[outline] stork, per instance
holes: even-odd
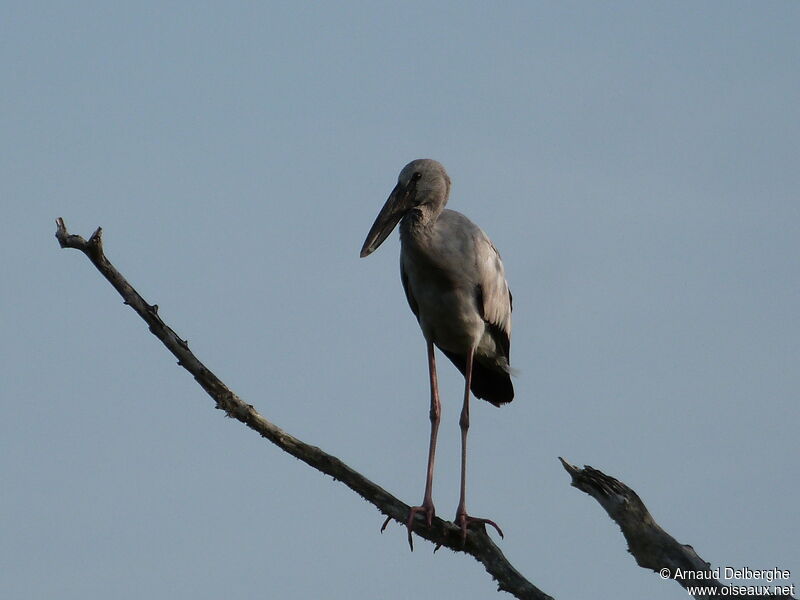
[[[466,466],[470,392],[496,406],[510,402],[514,395],[509,362],[512,302],[500,255],[486,234],[462,214],[445,208],[449,196],[451,181],[442,165],[433,159],[417,159],[406,165],[399,174],[398,181],[369,231],[360,253],[363,258],[375,251],[400,221],[401,254],[400,259],[401,279],[408,303],[417,319],[426,342],[430,384],[430,415],[431,429],[425,488],[422,504],[411,508],[407,524],[410,545],[416,515],[422,515],[429,528],[435,515],[432,493],[436,443],[441,414],[434,350],[434,345],[458,368],[465,378],[463,404],[460,416],[461,450],[460,498],[454,523],[461,529],[463,544],[471,524],[489,524],[503,537],[501,529],[491,520],[469,516],[466,507]]]

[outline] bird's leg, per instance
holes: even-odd
[[[462,544],[466,544],[467,530],[470,524],[475,523],[492,525],[503,538],[503,532],[493,520],[472,517],[467,514],[466,507],[466,470],[467,448],[467,434],[469,427],[469,403],[474,353],[474,349],[469,349],[466,362],[464,400],[459,422],[461,433],[461,466],[460,497],[455,522],[462,530]]]
[[[427,349],[430,381],[431,399],[430,414],[431,430],[425,489],[423,501],[421,506],[411,507],[407,524],[409,545],[413,551],[412,535],[414,520],[417,514],[424,514],[428,527],[431,527],[435,511],[432,496],[432,488],[436,445],[441,413],[435,362],[434,347],[432,342],[427,341]]]

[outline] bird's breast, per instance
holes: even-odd
[[[421,252],[412,245],[404,244],[401,256],[402,268],[407,279],[408,292],[416,304],[419,323],[425,337],[441,348],[459,353],[465,353],[469,348],[474,347],[484,334],[485,325],[476,302],[475,285],[472,278],[452,267],[447,260],[443,260],[441,255]]]

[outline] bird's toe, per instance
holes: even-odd
[[[479,518],[470,516],[464,512],[459,512],[454,522],[461,529],[462,537],[462,545],[466,545],[467,532],[470,526],[477,524],[482,526],[489,525],[495,528],[502,539],[504,535],[500,527],[492,520],[484,518]]]

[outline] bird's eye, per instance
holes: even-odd
[[[412,176],[412,181],[418,181],[421,177],[422,176],[420,172],[415,172]]]

